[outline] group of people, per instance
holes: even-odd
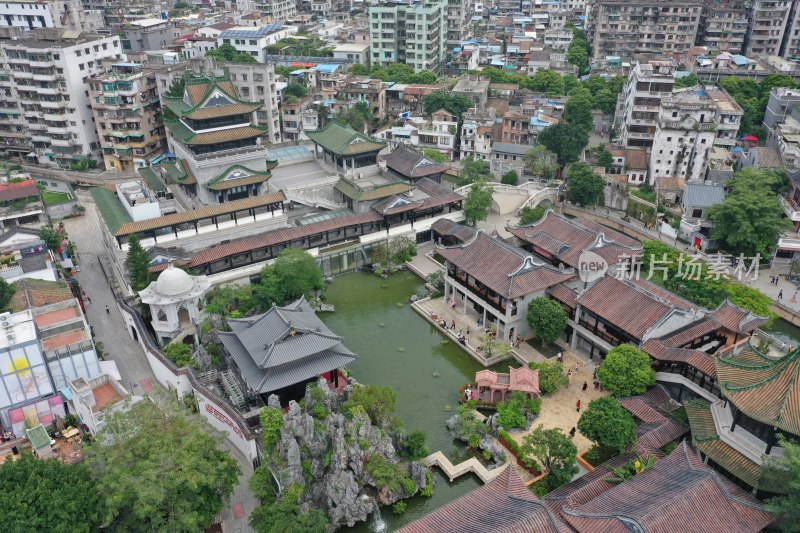
[[[466,401],[478,399],[475,391],[468,387],[467,387],[464,392]]]
[[[456,325],[455,320],[452,320],[449,326],[445,318],[444,317],[440,318],[435,313],[431,313],[430,318],[443,329],[455,330]],[[467,326],[465,335],[463,330],[458,330],[457,338],[459,343],[466,346],[467,341],[465,336],[470,334],[470,328],[471,327]]]

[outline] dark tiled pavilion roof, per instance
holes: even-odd
[[[715,359],[717,375],[721,390],[724,396],[740,410],[751,418],[795,435],[800,435],[800,350],[795,350],[781,357],[775,358],[761,354],[749,342],[747,346],[737,354]]]
[[[461,224],[445,218],[442,218],[433,223],[430,229],[440,235],[451,236],[462,242],[465,242],[475,237],[476,231],[474,228]]]
[[[779,493],[784,492],[785,488],[773,474],[722,440],[717,432],[710,404],[697,400],[686,400],[684,405],[692,432],[692,444],[716,463],[733,475],[742,480],[754,488]]]
[[[751,533],[765,528],[775,519],[756,499],[702,463],[684,441],[668,456],[657,461],[653,466],[618,485],[614,486],[576,507],[561,507],[561,515],[576,531],[627,533],[633,531],[659,533],[706,533],[712,531],[731,533]]]
[[[517,533],[566,533],[571,531],[562,521],[531,493],[519,476],[514,465],[509,465],[497,478],[481,487],[399,529],[397,533],[465,533],[470,532]]]
[[[496,293],[506,298],[517,298],[543,290],[575,277],[575,271],[571,269],[561,270],[535,258],[524,251],[497,238],[489,236],[480,230],[475,239],[462,245],[450,247],[438,247],[436,251],[449,262],[461,269]]]
[[[409,179],[415,179],[442,173],[449,168],[447,165],[437,163],[425,157],[423,153],[405,145],[401,145],[396,148],[386,157],[385,161],[388,168]]]
[[[665,412],[664,408],[669,406],[663,400],[669,396],[660,384],[643,395],[619,399],[622,406],[632,414],[640,423],[637,427],[637,441],[635,447],[636,451],[642,456],[651,455],[658,457],[662,455],[659,449],[668,443],[677,439],[689,431],[689,427]]]
[[[643,248],[639,242],[619,232],[582,218],[570,219],[553,211],[548,211],[543,219],[531,225],[507,228],[514,236],[547,252],[566,265],[577,268],[581,253],[586,249],[601,256],[610,266],[619,263],[621,256],[640,256]]]
[[[303,298],[285,307],[274,306],[264,314],[244,319],[228,319],[232,332],[218,332],[220,340],[237,365],[248,386],[257,393],[268,393],[304,381],[324,373],[342,367],[358,358],[342,345],[342,339],[328,329]]]

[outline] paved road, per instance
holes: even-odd
[[[87,193],[79,192],[79,199],[86,208],[85,216],[65,220],[64,225],[70,237],[76,244],[80,259],[81,272],[76,275],[82,287],[93,303],[86,305],[87,320],[94,329],[96,340],[103,343],[106,359],[115,361],[120,372],[123,386],[133,393],[140,395],[160,386],[156,380],[141,346],[130,337],[110,287],[100,266],[99,261],[109,261],[108,252],[101,235],[102,227],[93,201]],[[240,464],[243,474],[230,500],[222,510],[224,532],[249,533],[253,531],[246,522],[258,501],[249,489],[248,482],[253,470],[251,463],[225,439],[219,447],[230,451]]]

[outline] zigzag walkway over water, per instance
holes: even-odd
[[[420,460],[427,466],[438,466],[448,477],[451,483],[456,478],[462,475],[470,472],[474,473],[480,478],[483,483],[487,483],[493,480],[502,472],[506,465],[500,467],[492,470],[487,470],[483,464],[475,458],[471,458],[456,465],[454,465],[440,450]]]

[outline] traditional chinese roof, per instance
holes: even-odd
[[[691,428],[693,445],[728,472],[754,488],[779,493],[786,491],[781,484],[774,473],[758,464],[722,440],[717,432],[710,404],[700,400],[686,400],[684,406]]]
[[[266,313],[244,319],[228,319],[232,332],[218,332],[219,337],[226,350],[234,360],[249,387],[257,393],[268,393],[306,380],[351,363],[358,357],[343,346],[341,337],[336,336],[317,316],[305,299],[301,298],[287,307],[274,306]]]
[[[371,204],[371,208],[375,211],[385,216],[388,216],[418,209],[422,204],[422,200],[415,200],[404,196],[394,195]]]
[[[428,176],[440,174],[447,170],[448,166],[431,160],[424,156],[423,153],[405,145],[401,145],[396,148],[387,156],[385,161],[388,168],[409,179],[416,179]]]
[[[256,183],[262,183],[268,181],[272,176],[270,170],[262,171],[257,171],[241,165],[234,165],[225,170],[223,173],[206,183],[206,187],[211,190],[223,190],[235,187],[248,185]]]
[[[633,415],[639,423],[636,430],[637,438],[635,449],[641,455],[661,455],[659,449],[668,443],[674,441],[689,431],[689,427],[668,414],[665,408],[674,407],[667,403],[660,403],[658,399],[667,393],[658,384],[652,391],[661,391],[654,394],[648,393],[638,396],[619,399],[621,405]]]
[[[461,224],[445,218],[440,218],[431,225],[431,230],[436,233],[443,236],[450,236],[462,242],[465,242],[474,238],[476,234],[476,230],[472,227]]]
[[[683,347],[696,339],[717,331],[724,326],[712,318],[707,316],[685,327],[658,338],[648,339],[642,346],[643,350],[654,358],[661,361],[682,362],[690,365],[710,377],[716,377],[714,362],[715,356],[698,349]]]
[[[539,500],[534,496],[521,479],[514,466],[509,464],[498,477],[481,487],[430,513],[398,530],[398,533],[454,533],[477,532],[510,533],[510,532],[567,533],[570,529]]]
[[[285,194],[281,191],[232,201],[225,203],[203,207],[199,209],[177,213],[130,223],[123,225],[115,232],[115,236],[122,236],[171,226],[231,213],[270,205],[282,202],[286,199]]]
[[[765,355],[749,344],[737,354],[715,359],[717,375],[721,390],[725,397],[741,411],[756,420],[795,435],[800,435],[800,350],[795,350],[778,358]]]
[[[643,248],[641,243],[623,234],[583,218],[571,219],[549,210],[543,219],[530,225],[506,228],[517,238],[529,244],[571,267],[577,268],[581,253],[586,250],[596,253],[610,265],[619,264],[621,255],[629,257],[641,255]]]
[[[560,514],[576,531],[630,532],[721,531],[728,533],[749,533],[762,530],[775,519],[758,500],[715,472],[703,463],[684,441],[669,455],[642,472],[619,484],[611,487],[576,507],[562,507]]]
[[[383,185],[362,189],[356,186],[349,180],[345,178],[341,178],[334,187],[345,196],[355,201],[366,201],[377,200],[390,197],[396,195],[406,193],[415,189],[414,185],[409,183],[400,181]]]
[[[453,264],[499,295],[509,299],[517,298],[540,291],[575,277],[575,271],[571,269],[560,270],[497,238],[491,237],[480,230],[475,239],[462,245],[451,247],[438,247],[437,251],[444,259]]]
[[[576,307],[577,301],[577,293],[563,284],[560,284],[550,288],[546,291],[549,295],[573,309]]]
[[[712,312],[711,316],[718,322],[731,331],[738,333],[749,333],[764,324],[768,319],[768,317],[762,317],[757,315],[734,304],[726,299],[717,309]]]
[[[623,280],[607,275],[598,280],[577,297],[577,303],[614,326],[621,329],[637,339],[642,339],[647,331],[660,322],[676,307],[686,309],[691,308],[689,303],[643,280]]]
[[[239,127],[222,130],[197,133],[182,139],[187,145],[207,145],[252,138],[262,136],[269,128],[252,125]]]
[[[373,152],[377,152],[386,147],[386,143],[372,138],[361,133],[348,126],[343,126],[335,122],[331,122],[323,128],[319,130],[305,132],[308,137],[328,151],[337,155],[354,155]]]
[[[525,365],[518,368],[513,368],[509,367],[509,373],[499,373],[489,370],[483,370],[476,372],[476,381],[479,386],[496,386],[513,391],[518,391],[536,394],[540,394],[539,381],[539,370],[532,370],[529,366]]]

